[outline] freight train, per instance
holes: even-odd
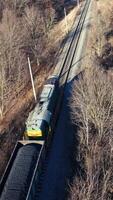
[[[25,140],[21,141],[18,141],[10,159],[0,183],[0,199],[3,200],[29,200],[34,199],[35,191],[33,186],[34,182],[34,178],[38,175],[41,167],[41,163],[44,158],[45,150],[45,149],[44,145],[46,140],[49,136],[52,126],[52,123],[55,116],[55,109],[56,107],[59,94],[59,83],[58,76],[53,76],[49,77],[44,86],[40,96],[39,101],[36,105],[34,109],[29,114],[26,124],[24,136]],[[30,193],[31,189],[33,191]]]

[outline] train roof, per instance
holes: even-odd
[[[40,103],[46,101],[50,99],[52,95],[54,87],[54,85],[48,84],[46,85],[44,85],[44,87],[40,96]]]
[[[47,79],[46,84],[50,84],[54,85],[58,83],[58,76],[57,75],[53,75],[51,76]]]
[[[41,123],[42,123],[42,119],[46,121],[48,124],[51,117],[51,112],[48,111],[48,105],[50,100],[52,96],[54,91],[55,85],[56,84],[58,80],[58,76],[50,76],[43,88],[43,89],[40,96],[39,102],[33,110],[29,114],[29,116],[26,123],[27,127],[27,128],[31,128],[36,129],[39,127],[40,127]],[[55,84],[52,84],[53,83]]]
[[[48,122],[49,122],[51,115],[51,113],[49,112],[47,108],[48,108],[49,101],[52,96],[54,88],[54,85],[44,85],[43,91],[42,91],[39,102],[33,110],[33,112],[32,110],[29,114],[29,116],[26,123],[27,127],[28,128],[32,126],[33,129],[34,127],[34,129],[39,126],[41,125],[42,121],[42,119]]]

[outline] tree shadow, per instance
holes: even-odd
[[[57,0],[52,2],[52,6],[55,11],[55,19],[53,19],[57,22],[58,22],[64,18],[65,16],[64,11],[64,7],[66,9],[66,13],[69,14],[69,13],[73,8],[77,6],[77,2],[75,1],[65,0],[64,2],[62,1]]]

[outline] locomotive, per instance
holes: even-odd
[[[51,131],[52,121],[52,120],[54,116],[55,109],[56,103],[58,96],[58,91],[59,85],[58,76],[51,76],[46,82],[44,86],[41,94],[39,99],[39,103],[36,106],[34,110],[30,113],[26,122],[25,138],[29,139],[30,140],[44,140],[46,139],[49,132],[50,129]]]

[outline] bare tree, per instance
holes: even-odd
[[[4,99],[4,104],[6,104],[7,100],[14,97],[16,94],[15,92],[20,90],[20,86],[19,82],[21,81],[21,85],[23,85],[24,81],[26,81],[26,72],[27,72],[25,67],[26,63],[26,58],[24,53],[23,50],[24,33],[20,22],[21,21],[17,20],[15,14],[7,9],[5,9],[4,12],[2,22],[0,25],[0,58],[2,82],[3,83],[2,86],[4,85],[4,89],[1,90],[1,95],[3,100]],[[4,70],[4,74],[3,72]],[[24,77],[23,75],[24,73]]]
[[[79,147],[79,158],[81,165],[84,170],[83,176],[80,171],[80,178],[75,177],[75,181],[71,190],[71,200],[76,199],[82,200],[83,199],[92,200],[92,199],[96,200],[97,199],[101,200],[112,199],[113,195],[111,177],[113,177],[113,172],[112,168],[113,162],[113,157],[112,153],[113,149],[113,136],[112,132],[113,128],[113,115],[112,117],[113,109],[113,83],[108,74],[104,72],[98,68],[94,68],[90,70],[87,70],[84,74],[74,86],[73,89],[73,97],[71,102],[73,119],[79,128],[79,136],[80,140]]]
[[[43,48],[44,40],[44,29],[42,21],[42,17],[39,10],[33,6],[31,7],[26,7],[24,16],[23,21],[24,27],[27,34],[26,39],[25,37],[25,42],[26,52],[31,58],[31,60],[35,60],[34,59],[37,61],[37,65],[39,65],[39,60],[42,48]],[[42,44],[41,42],[42,39]]]

